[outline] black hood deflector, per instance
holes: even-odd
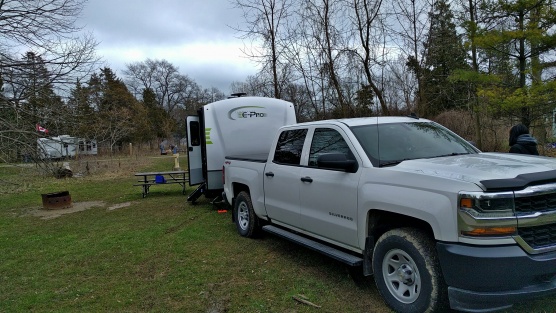
[[[518,175],[514,178],[505,179],[501,179],[483,180],[479,182],[484,186],[486,192],[501,191],[515,191],[524,189],[529,186],[551,183],[556,183],[556,170],[549,171],[523,174]]]

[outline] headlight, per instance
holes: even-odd
[[[486,195],[465,195],[460,198],[460,210],[466,212],[472,216],[478,218],[493,218],[513,216],[514,214],[514,206],[513,193],[510,198],[494,197],[490,197]]]
[[[517,227],[517,221],[514,210],[514,196],[512,192],[490,194],[480,193],[461,193],[459,199],[458,225],[461,236],[470,237],[503,237],[515,235]]]

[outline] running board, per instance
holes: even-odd
[[[277,227],[272,225],[266,225],[261,228],[265,231],[289,240],[316,251],[328,256],[334,259],[342,262],[347,264],[351,266],[359,266],[363,264],[363,259],[359,257],[350,254],[334,248],[330,246],[323,244],[302,236],[298,235],[286,230]]]

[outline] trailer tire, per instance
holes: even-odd
[[[436,252],[435,243],[431,237],[421,230],[412,228],[401,228],[391,230],[382,235],[377,242],[373,254],[373,270],[376,284],[379,291],[385,301],[394,311],[411,313],[424,312],[437,312],[445,310],[447,305],[447,289],[444,282]]]
[[[255,214],[250,196],[246,191],[241,191],[237,196],[234,203],[233,214],[235,218],[235,223],[239,234],[244,237],[253,238],[259,236],[261,232],[261,223],[259,218]]]

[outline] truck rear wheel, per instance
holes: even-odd
[[[246,237],[252,238],[258,236],[261,230],[260,221],[254,212],[251,199],[248,193],[242,190],[235,199],[235,203],[233,213],[235,217],[235,221],[238,232],[241,236]]]
[[[436,253],[434,240],[421,230],[410,228],[402,228],[388,231],[380,237],[376,244],[373,254],[373,271],[377,288],[388,305],[397,312],[415,313],[420,312],[435,312],[445,309],[447,296],[447,292]]]

